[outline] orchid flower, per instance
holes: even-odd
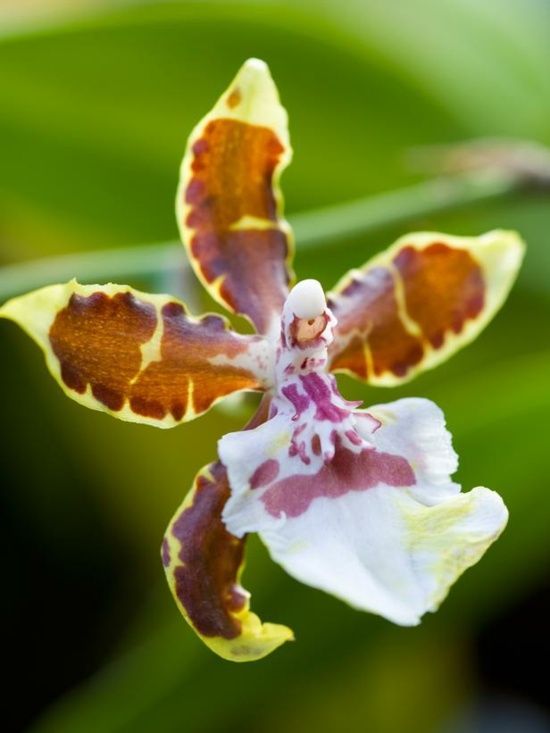
[[[477,336],[502,304],[520,267],[524,244],[514,232],[494,231],[475,238],[432,233],[409,234],[359,269],[346,274],[327,297],[317,280],[302,280],[290,290],[293,246],[290,228],[283,218],[279,179],[291,156],[286,114],[265,63],[252,59],[246,62],[229,88],[191,134],[182,165],[176,215],[190,260],[205,289],[231,312],[247,317],[258,333],[240,335],[219,315],[192,316],[184,304],[167,295],[149,295],[123,285],[80,285],[76,281],[45,287],[7,302],[0,313],[23,327],[41,345],[51,372],[69,398],[121,419],[167,428],[198,417],[225,396],[242,390],[264,393],[257,412],[243,431],[227,434],[218,442],[219,458],[199,472],[191,490],[169,524],[161,551],[170,588],[184,617],[206,644],[227,660],[244,661],[262,658],[294,635],[288,627],[263,622],[249,609],[249,595],[240,584],[247,533],[258,532],[274,560],[294,578],[339,597],[355,608],[374,613],[403,626],[416,625],[424,613],[436,610],[459,575],[478,560],[507,524],[507,510],[499,495],[481,486],[463,494],[451,477],[458,465],[441,409],[426,399],[404,399],[364,409],[340,396],[334,372],[346,372],[372,385],[395,386],[440,363]]]

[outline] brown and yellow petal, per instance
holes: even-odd
[[[170,588],[178,606],[186,620],[204,642],[221,657],[233,661],[252,661],[264,657],[286,641],[293,639],[292,631],[284,626],[261,622],[259,618],[249,610],[249,595],[239,583],[243,568],[246,537],[238,538],[228,532],[221,518],[221,513],[230,493],[226,469],[217,461],[197,474],[193,488],[177,511],[169,525],[162,547],[162,558]]]
[[[282,216],[282,198],[278,179],[291,158],[286,112],[280,103],[277,90],[266,65],[259,60],[250,59],[243,66],[230,86],[211,111],[192,132],[182,164],[176,206],[176,214],[182,237],[195,271],[212,296],[232,311],[247,316],[260,333],[266,333],[275,323],[288,292],[293,245],[290,228]]]
[[[515,232],[493,231],[478,237],[459,237],[436,233],[419,233],[406,235],[359,270],[353,270],[344,277],[329,296],[329,305],[338,321],[335,340],[329,351],[331,370],[348,372],[372,384],[391,386],[410,379],[420,372],[436,366],[475,338],[502,305],[516,277],[524,253],[524,243]]]
[[[9,301],[0,310],[0,316],[17,322],[43,349],[49,369],[67,395],[87,407],[107,412],[124,420],[168,427],[194,418],[207,410],[222,397],[239,390],[262,390],[267,387],[269,370],[267,345],[261,337],[240,335],[230,330],[222,317],[210,314],[196,319],[188,313],[184,304],[166,295],[149,295],[121,285],[91,286],[71,283],[49,286]]]

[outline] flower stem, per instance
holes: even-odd
[[[300,249],[319,249],[350,236],[369,233],[418,218],[463,208],[470,205],[506,197],[525,187],[525,181],[519,177],[510,175],[493,175],[477,172],[444,177],[416,184],[403,189],[294,215],[290,219]],[[80,282],[87,283],[110,280],[117,281],[141,279],[148,280],[160,278],[163,282],[175,271],[184,274],[190,270],[180,242],[166,242],[134,247],[95,251],[48,258],[10,265],[0,268],[0,303],[8,298],[53,282],[62,282],[77,276]]]
[[[477,173],[436,179],[416,184],[406,188],[295,215],[291,220],[300,248],[319,248],[347,237],[369,233],[416,219],[462,208],[474,204],[502,198],[519,190],[519,181],[511,176],[487,176]]]

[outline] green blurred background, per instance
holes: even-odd
[[[298,638],[262,662],[238,666],[216,658],[194,635],[181,618],[165,586],[158,551],[164,528],[199,468],[213,458],[218,437],[241,426],[252,408],[252,400],[233,412],[218,407],[199,421],[168,432],[119,422],[71,403],[48,376],[37,348],[11,323],[0,323],[2,432],[1,436],[3,623],[5,730],[38,733],[247,733],[365,731],[376,733],[539,733],[550,730],[548,687],[535,665],[547,666],[550,502],[548,492],[550,201],[541,194],[521,195],[389,226],[368,236],[335,238],[329,247],[298,249],[295,268],[300,277],[318,277],[326,287],[409,229],[436,229],[469,236],[496,227],[518,229],[528,243],[528,255],[510,300],[478,341],[444,365],[398,390],[372,389],[341,378],[343,394],[372,404],[411,394],[432,398],[444,409],[461,461],[458,478],[466,489],[483,484],[501,492],[512,513],[508,529],[486,557],[457,584],[439,612],[414,629],[401,629],[382,619],[357,612],[286,577],[254,537],[250,543],[244,585],[252,591],[252,607],[265,620],[289,624]],[[550,4],[545,0],[262,0],[234,2],[0,2],[0,266],[52,256],[177,239],[173,205],[179,165],[188,133],[221,93],[245,59],[253,55],[268,61],[288,111],[295,157],[283,180],[287,215],[403,187],[420,179],[406,164],[410,148],[491,136],[522,137],[550,145]],[[183,278],[183,254],[170,277],[126,280],[136,287],[187,294],[194,304],[211,307],[195,286]],[[106,264],[102,281],[113,278]]]

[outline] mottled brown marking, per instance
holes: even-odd
[[[215,119],[206,126],[201,139],[195,142],[192,148],[191,178],[184,192],[185,200],[191,207],[187,215],[186,226],[194,232],[189,243],[191,253],[207,282],[211,283],[225,275],[221,291],[222,298],[235,311],[249,315],[259,331],[263,332],[268,328],[273,311],[280,311],[287,294],[289,275],[285,264],[289,251],[287,236],[279,226],[273,186],[273,174],[284,151],[283,146],[271,129],[228,119]],[[251,228],[244,230],[235,230],[231,227],[247,216],[274,223],[272,228]]]
[[[331,358],[330,369],[335,371],[342,369],[348,370],[361,379],[366,380],[370,375],[368,366],[364,351],[364,337],[353,336],[344,348],[341,347],[341,342],[337,337],[328,351]]]
[[[164,329],[161,345],[161,359],[150,363],[132,386],[130,394],[130,407],[136,414],[156,419],[162,419],[169,414],[177,421],[181,420],[188,411],[189,382],[193,384],[193,407],[197,413],[207,410],[217,398],[242,389],[259,390],[260,386],[254,375],[246,369],[235,367],[230,363],[213,365],[207,360],[221,355],[231,359],[247,350],[249,337],[241,336],[226,329],[223,319],[217,316],[207,316],[197,323],[189,319],[180,303],[168,303],[161,309]]]
[[[411,318],[420,325],[428,340],[434,348],[439,348],[444,344],[446,335],[450,333],[460,334],[466,321],[475,319],[484,307],[485,284],[481,268],[469,252],[443,243],[436,242],[423,249],[417,249],[412,246],[406,246],[394,257],[394,263],[403,280],[407,310]]]
[[[237,87],[235,87],[228,96],[226,102],[229,108],[233,109],[239,105],[241,101],[242,95],[240,89]]]
[[[329,351],[331,359],[331,370],[348,369],[363,379],[389,372],[400,377],[405,376],[409,369],[420,361],[424,355],[422,341],[408,332],[401,321],[395,294],[395,282],[391,271],[383,267],[375,267],[365,273],[361,279],[352,280],[344,290],[330,302],[329,306],[338,320],[336,338]],[[364,352],[365,342],[368,346],[372,357],[373,376],[368,373],[368,366]]]
[[[215,480],[211,480],[202,475],[197,476],[193,501],[190,507],[186,508],[172,526],[171,532],[181,546],[178,556],[179,563],[174,570],[177,596],[193,625],[202,636],[209,637],[219,636],[228,639],[235,639],[241,632],[241,623],[232,615],[244,609],[247,600],[238,583],[238,573],[243,561],[246,538],[238,539],[227,531],[221,517],[222,510],[229,496],[230,491],[225,468],[217,462],[207,467]]]
[[[58,313],[50,329],[49,336],[52,348],[60,363],[62,379],[66,386],[80,394],[84,394],[89,384],[95,398],[111,410],[118,411],[124,406],[131,382],[139,372],[141,361],[140,346],[150,340],[156,327],[157,318],[154,306],[137,298],[130,292],[118,293],[110,297],[101,291],[87,296],[73,294],[65,308]]]

